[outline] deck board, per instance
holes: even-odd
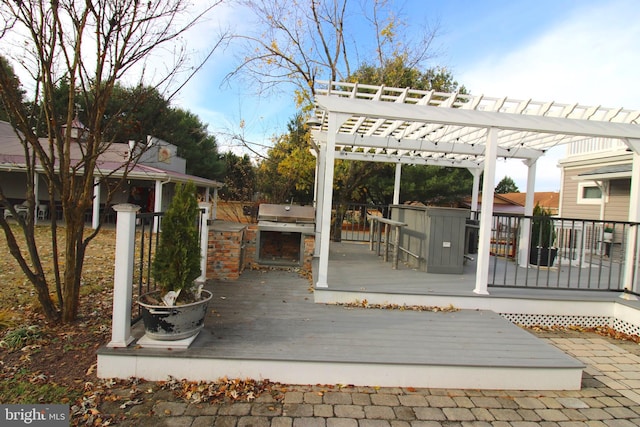
[[[188,350],[145,348],[133,345],[125,349],[99,349],[99,375],[141,376],[163,380],[168,374],[193,378],[197,366],[206,378],[216,375],[240,375],[259,376],[290,383],[336,383],[344,381],[360,385],[407,385],[423,387],[494,388],[542,389],[579,387],[582,365],[553,346],[511,323],[492,311],[480,310],[467,310],[440,312],[359,308],[314,303],[309,281],[293,271],[268,271],[246,270],[237,282],[211,281],[206,285],[213,293],[205,328]],[[553,376],[567,379],[568,386],[553,383]],[[121,360],[120,371],[103,367]],[[136,339],[143,335],[138,325],[133,332]],[[172,359],[185,366],[174,366],[168,364]],[[155,365],[164,370],[160,373],[153,371]]]

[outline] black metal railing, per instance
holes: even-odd
[[[358,203],[350,203],[346,205],[334,206],[333,211],[332,225],[336,223],[339,212],[342,217],[341,226],[341,236],[343,241],[356,241],[369,242],[369,222],[366,215],[378,215],[388,219],[389,215],[389,205],[381,205]]]
[[[490,251],[492,256],[492,267],[488,286],[503,287],[579,290],[622,291],[625,271],[628,262],[634,263],[633,271],[637,270],[637,259],[626,259],[626,249],[629,238],[633,238],[635,222],[587,220],[572,218],[536,217],[494,214],[492,223]],[[521,231],[525,225],[529,226],[528,240],[523,241]],[[529,252],[528,259],[523,260],[525,249]],[[638,247],[637,236],[633,246]]]
[[[134,264],[133,291],[132,324],[141,319],[141,312],[140,308],[136,302],[141,295],[156,290],[156,284],[152,276],[152,267],[153,257],[158,246],[160,233],[154,231],[161,230],[162,220],[164,216],[164,212],[156,212],[152,213],[140,213],[136,215],[135,259]],[[207,226],[204,209],[201,209],[198,218],[198,236],[200,240],[202,228]]]

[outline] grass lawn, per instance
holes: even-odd
[[[4,233],[0,239],[0,295],[0,357],[2,361],[0,373],[0,403],[65,403],[74,404],[97,380],[95,375],[96,349],[107,342],[110,335],[115,237],[115,230],[102,230],[89,246],[82,277],[81,300],[78,320],[72,324],[64,325],[50,323],[43,315],[33,287],[9,251]],[[36,226],[38,248],[53,299],[56,300],[53,273],[51,241],[51,231],[48,225]],[[12,229],[19,235],[20,231],[16,224],[12,224]],[[19,244],[24,247],[22,236],[18,236]]]

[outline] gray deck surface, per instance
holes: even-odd
[[[246,270],[237,282],[209,282],[207,287],[214,295],[204,329],[188,350],[176,350],[170,353],[182,356],[230,359],[403,364],[503,367],[550,367],[573,368],[583,366],[559,350],[489,311],[424,312],[355,308],[314,303],[309,280],[301,277],[294,271],[270,271]],[[132,347],[115,350],[120,354],[132,352],[142,355],[169,355],[166,350]],[[367,268],[362,265],[351,273],[366,272]],[[141,336],[141,328],[137,325],[133,335]]]
[[[382,257],[369,250],[368,244],[349,242],[337,243],[331,242],[328,279],[330,289],[334,291],[345,291],[374,292],[426,295],[477,296],[473,291],[475,286],[476,268],[475,260],[465,262],[463,274],[437,274],[421,272],[406,266],[401,261],[397,270],[392,270],[390,262],[384,262]],[[558,273],[557,269],[553,270],[530,268],[517,267],[513,261],[502,258],[491,258],[489,276],[490,282],[494,275],[498,278],[508,277],[507,282],[513,280],[517,268],[518,273],[516,278],[521,285],[526,277],[528,286],[517,289],[506,287],[490,287],[489,291],[493,297],[510,297],[514,296],[536,298],[602,300],[611,300],[618,297],[620,293],[603,291],[601,292],[552,289]],[[545,284],[548,279],[552,285],[547,290],[535,285],[536,274],[541,284]],[[575,267],[570,271],[574,279],[579,278]],[[564,275],[569,273],[568,269],[560,269],[560,274]]]

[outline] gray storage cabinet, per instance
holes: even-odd
[[[465,233],[466,221],[470,215],[470,211],[465,209],[400,205],[391,205],[391,219],[409,224],[402,229],[400,241],[400,253],[401,259],[413,268],[430,273],[463,274],[465,247]]]

